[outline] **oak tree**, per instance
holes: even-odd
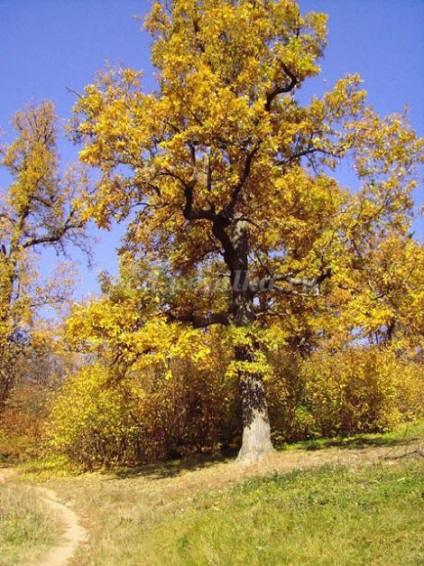
[[[157,90],[144,93],[139,72],[125,68],[100,73],[77,102],[72,127],[74,141],[83,143],[80,160],[101,170],[96,190],[83,213],[105,228],[115,220],[130,219],[125,244],[126,253],[166,272],[171,281],[208,276],[213,278],[228,277],[228,293],[218,293],[213,289],[156,292],[158,317],[199,328],[221,323],[232,330],[243,417],[243,438],[239,459],[246,462],[261,458],[272,450],[260,350],[268,329],[278,320],[301,338],[322,333],[322,313],[327,309],[328,334],[336,330],[338,316],[349,303],[352,313],[370,279],[369,269],[379,243],[391,235],[401,241],[408,238],[413,207],[414,167],[422,157],[422,146],[404,116],[381,118],[366,104],[366,93],[357,74],[341,78],[329,92],[304,104],[298,94],[306,80],[320,73],[319,61],[326,45],[326,15],[315,13],[302,15],[295,0],[170,0],[154,4],[145,24],[153,39],[152,61],[157,70]],[[351,192],[337,180],[337,165],[347,158],[358,178]]]

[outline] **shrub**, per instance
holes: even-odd
[[[82,368],[77,374],[67,380],[53,402],[48,428],[51,449],[65,455],[72,461],[88,469],[116,464],[130,465],[198,453],[217,453],[228,439],[235,397],[234,384],[225,377],[225,365],[222,358],[217,358],[217,363],[209,369],[197,369],[194,363],[188,360],[180,359],[170,362],[172,376],[164,368],[153,365],[142,372],[131,372],[120,378],[109,368],[100,364]]]
[[[236,378],[227,372],[230,356],[228,351],[219,351],[215,343],[216,352],[210,359],[210,366],[199,365],[188,358],[181,357],[168,361],[168,367],[157,363],[120,376],[118,371],[100,363],[84,367],[74,376],[67,379],[54,399],[48,426],[51,449],[85,468],[91,469],[101,466],[124,465],[129,466],[199,453],[216,453],[227,447],[237,447],[240,441],[239,410]],[[283,349],[269,356],[270,370],[266,386],[273,437],[276,444],[324,436],[348,435],[388,430],[400,422],[417,418],[423,414],[422,401],[424,370],[418,362],[399,357],[392,350],[373,347],[348,347],[337,351],[322,349],[306,358]]]
[[[133,463],[137,460],[136,454],[138,446],[137,442],[140,432],[136,417],[137,405],[140,399],[136,391],[125,381],[114,382],[106,366],[99,364],[83,367],[75,376],[68,378],[54,400],[48,424],[48,434],[50,438],[50,445],[53,450],[66,455],[72,460],[85,467],[91,469],[102,464],[109,465],[120,462]]]
[[[0,416],[0,458],[5,460],[20,461],[41,455],[42,450],[42,443],[45,412],[46,391],[43,387],[36,384],[28,385],[23,384],[15,387],[12,391]]]
[[[337,351],[319,350],[304,360],[299,356],[291,356],[280,352],[272,361],[274,373],[268,388],[270,411],[276,441],[292,441],[322,436],[351,435],[358,433],[386,431],[403,421],[417,418],[423,415],[422,399],[424,386],[424,367],[416,361],[401,356],[385,347],[349,347]]]

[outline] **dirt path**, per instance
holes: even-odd
[[[87,532],[79,523],[79,517],[73,510],[59,502],[56,494],[53,490],[45,488],[37,487],[37,490],[46,504],[54,513],[61,525],[65,526],[65,531],[58,544],[50,549],[52,550],[33,566],[66,566],[75,553],[78,546],[87,540]]]
[[[67,566],[75,553],[79,545],[88,540],[87,532],[79,523],[80,521],[78,515],[71,509],[58,501],[57,493],[50,489],[39,487],[34,488],[49,509],[52,511],[53,515],[64,529],[64,532],[56,546],[52,547],[48,553],[32,565],[35,566]],[[17,474],[13,468],[5,468],[0,470],[0,483],[5,483]]]

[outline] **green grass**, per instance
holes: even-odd
[[[0,566],[17,566],[30,564],[35,557],[40,556],[53,544],[57,534],[57,528],[49,512],[39,500],[38,496],[31,487],[22,485],[17,482],[6,483],[0,485]]]
[[[239,566],[424,566],[424,459],[417,448],[424,438],[422,425],[415,429],[366,440],[363,451],[356,446],[350,466],[321,466],[304,470],[241,481],[236,469],[232,469],[230,480],[240,482],[234,487],[219,481],[219,476],[230,470],[224,463],[200,469],[167,473],[160,465],[156,474],[152,468],[133,476],[91,474],[52,480],[55,489],[75,501],[90,530],[90,546],[81,549],[73,564],[80,566]],[[374,444],[378,449],[385,445],[387,458],[373,464],[369,457]],[[323,450],[319,454],[318,465],[326,453],[350,454],[351,445]],[[283,452],[274,460],[284,463],[290,455]],[[296,457],[307,458],[308,452],[300,449]],[[401,446],[401,451],[392,452],[391,446]]]
[[[222,495],[200,497],[187,509],[175,509],[170,515],[153,517],[149,524],[140,525],[139,533],[132,543],[138,558],[129,559],[121,564],[139,564],[143,555],[145,564],[153,565],[168,564],[185,566],[218,565],[297,565],[301,566],[348,565],[406,566],[424,564],[423,528],[424,498],[423,468],[416,465],[407,465],[394,470],[379,468],[354,474],[343,468],[334,469],[328,468],[251,481]]]
[[[20,477],[28,479],[35,479],[38,481],[45,481],[53,477],[67,477],[71,475],[78,475],[82,473],[80,469],[71,466],[67,458],[64,456],[48,455],[50,456],[40,459],[30,459],[17,465],[16,467],[19,471]]]
[[[43,481],[50,477],[49,486],[56,490],[63,501],[70,501],[81,517],[90,534],[89,544],[80,547],[72,566],[346,566],[424,566],[424,460],[422,453],[424,422],[401,427],[387,434],[362,435],[349,438],[300,443],[275,455],[270,463],[246,473],[226,463],[199,459],[165,463],[105,473],[71,475],[60,459],[23,466],[21,478],[31,477]],[[46,533],[43,526],[36,542],[27,537],[27,547],[40,543]],[[23,500],[14,504],[24,519],[28,515]],[[309,469],[280,473],[298,467],[314,465]],[[250,473],[269,475],[248,480]],[[0,566],[25,563],[17,561],[1,562]],[[26,526],[33,529],[40,517]]]

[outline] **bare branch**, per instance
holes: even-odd
[[[67,86],[65,87],[68,92],[76,95],[78,98],[83,99],[83,95],[82,95],[73,89]]]

